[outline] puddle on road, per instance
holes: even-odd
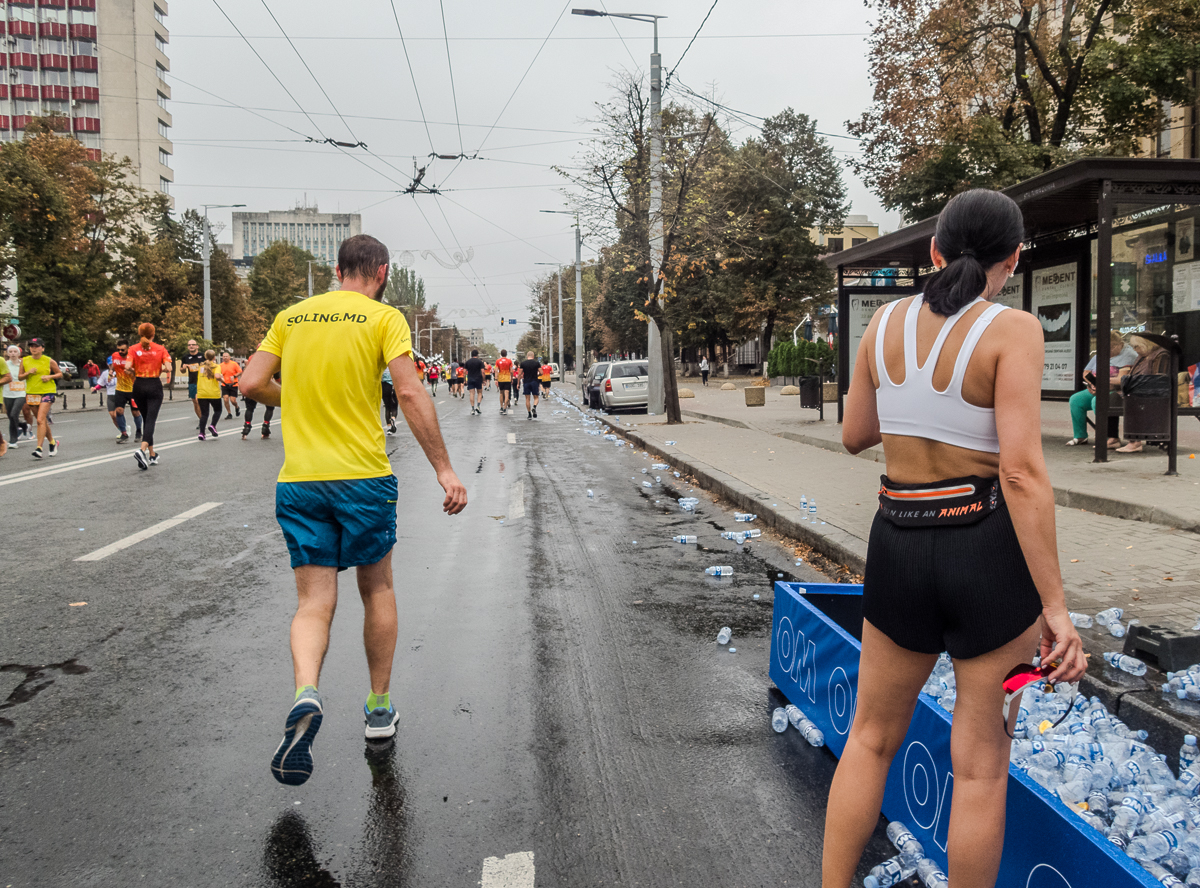
[[[24,673],[24,678],[10,693],[6,700],[0,704],[0,710],[6,710],[20,704],[28,702],[54,683],[55,679],[46,677],[48,672],[56,671],[64,675],[77,675],[91,672],[90,667],[79,664],[75,657],[59,663],[38,665],[8,664],[0,665],[0,672],[17,673]],[[0,717],[0,726],[13,727],[14,723],[9,719]]]

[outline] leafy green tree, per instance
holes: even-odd
[[[426,298],[424,282],[414,270],[403,267],[396,263],[392,263],[382,299],[387,304],[402,308],[410,306],[420,309],[426,309]]]
[[[278,312],[294,304],[296,300],[308,297],[309,261],[312,261],[313,294],[328,292],[332,279],[332,270],[311,253],[285,241],[276,241],[263,250],[255,259],[248,280],[253,304],[265,317],[273,319]],[[214,256],[221,251],[214,251]]]

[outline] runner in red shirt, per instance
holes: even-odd
[[[513,360],[507,356],[507,349],[501,349],[501,357],[497,359],[495,366],[501,405],[501,415],[506,415],[510,404],[513,377]]]
[[[165,347],[153,341],[156,331],[153,323],[144,323],[138,327],[140,342],[129,350],[129,361],[135,375],[133,386],[133,396],[143,414],[143,438],[141,447],[134,455],[140,469],[145,470],[158,463],[158,456],[154,449],[154,433],[157,417],[162,404],[164,391],[162,375],[166,373],[168,385],[171,378],[171,359]]]

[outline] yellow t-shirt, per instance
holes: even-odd
[[[57,387],[55,379],[43,383],[41,376],[51,374],[51,358],[44,353],[40,358],[35,358],[31,354],[22,358],[24,372],[34,371],[24,380],[26,387],[26,391],[28,395],[41,394],[52,394],[57,392]]]
[[[277,315],[259,349],[281,357],[285,458],[278,480],[284,482],[370,478],[391,475],[391,467],[385,452],[385,436],[379,417],[381,372],[392,359],[411,353],[411,331],[402,312],[353,291],[336,291],[307,298]]]
[[[215,361],[198,364],[197,379],[197,398],[208,399],[220,399],[222,378],[219,365]]]

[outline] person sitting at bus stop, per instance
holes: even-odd
[[[1087,444],[1087,413],[1095,410],[1096,398],[1095,378],[1097,359],[1093,354],[1082,375],[1082,379],[1086,388],[1072,395],[1069,404],[1074,436],[1065,444],[1071,446]],[[1138,352],[1125,341],[1119,331],[1110,331],[1110,389],[1119,388],[1120,380],[1138,359]],[[1109,449],[1120,447],[1121,443],[1118,433],[1118,417],[1110,416],[1108,445]]]
[[[1148,375],[1165,375],[1170,373],[1170,352],[1153,342],[1133,334],[1131,343],[1138,356],[1137,360],[1121,378]],[[1130,442],[1116,449],[1115,453],[1136,453],[1144,451],[1144,442],[1140,440]]]

